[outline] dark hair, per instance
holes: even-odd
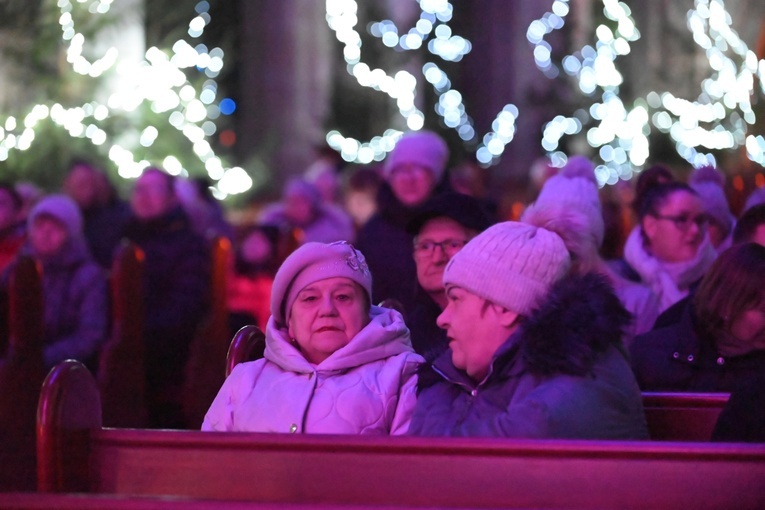
[[[10,196],[15,210],[20,210],[23,205],[23,201],[22,197],[17,190],[14,185],[9,182],[4,181],[0,181],[0,190],[4,190]]]
[[[171,195],[175,193],[175,185],[176,177],[170,174],[166,171],[160,168],[151,166],[144,169],[142,175],[148,173],[155,173],[162,176],[166,183],[167,189]]]
[[[658,210],[667,200],[670,196],[677,192],[682,191],[698,196],[698,194],[687,184],[677,181],[670,181],[672,182],[658,183],[645,190],[643,197],[639,199],[637,214],[640,221],[648,215],[654,216],[658,214]]]
[[[765,247],[755,243],[746,243],[733,246],[722,253],[702,279],[693,299],[693,305],[697,315],[699,330],[704,332],[727,330],[740,313],[758,306],[765,300],[765,288],[762,284],[762,276],[765,272]]]
[[[635,198],[633,204],[633,209],[640,218],[639,211],[642,203],[648,191],[661,184],[667,183],[675,181],[674,177],[669,169],[659,163],[639,173],[635,186]]]
[[[750,208],[743,214],[736,224],[732,236],[733,243],[737,244],[742,243],[751,242],[758,227],[765,224],[765,204],[761,204]]]

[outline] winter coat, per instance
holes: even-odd
[[[202,429],[210,431],[231,431],[391,435],[406,433],[416,399],[417,369],[423,359],[412,350],[407,327],[398,311],[372,306],[371,322],[348,343],[317,365],[310,364],[290,341],[286,330],[277,328],[272,317],[266,331],[266,351],[263,359],[237,365],[226,380],[205,416]]]
[[[743,381],[765,372],[765,351],[754,351],[740,356],[728,357],[720,355],[711,334],[700,334],[692,304],[683,309],[681,321],[636,337],[631,347],[632,367],[642,391],[717,392],[729,392]]]
[[[414,350],[425,358],[426,362],[431,363],[441,355],[448,347],[448,342],[445,330],[440,328],[437,324],[437,318],[443,312],[440,307],[424,290],[420,289],[414,308],[406,317],[406,322],[409,327]]]
[[[364,255],[371,272],[374,276],[372,301],[378,303],[386,299],[394,299],[400,302],[408,315],[415,306],[414,297],[418,287],[417,280],[416,267],[413,257],[413,235],[406,231],[407,224],[421,211],[416,207],[405,207],[395,196],[388,184],[382,184],[378,194],[378,211],[358,232],[356,246]]]
[[[476,382],[452,364],[450,349],[421,375],[421,390],[409,434],[431,436],[468,436],[594,439],[644,439],[648,436],[641,395],[622,349],[621,336],[629,317],[603,276],[590,274],[583,276],[570,276],[555,284],[545,302],[521,323],[494,355],[488,374],[482,381]]]
[[[45,367],[50,368],[69,357],[86,362],[91,362],[101,346],[107,340],[109,320],[109,309],[108,288],[105,271],[92,259],[83,238],[72,238],[65,243],[58,255],[42,260],[42,289],[44,301],[44,338],[43,355]],[[25,247],[24,252],[29,253],[29,248]]]

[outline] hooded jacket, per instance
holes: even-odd
[[[237,365],[224,383],[203,420],[202,430],[217,431],[392,435],[406,433],[416,399],[417,370],[423,359],[412,350],[407,328],[400,314],[394,310],[372,306],[371,322],[348,343],[317,365],[310,364],[290,341],[286,330],[277,328],[273,316],[269,321],[266,331],[266,347],[263,359]]]
[[[477,383],[452,364],[450,349],[421,375],[421,391],[409,433],[414,435],[594,439],[644,439],[648,436],[641,395],[621,345],[621,337],[630,317],[603,277],[590,274],[583,276],[569,276],[555,284],[543,304],[530,314],[495,353],[487,377]]]

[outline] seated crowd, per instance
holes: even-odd
[[[729,392],[733,395],[714,436],[721,440],[761,440],[765,417],[746,412],[765,399],[765,285],[765,204],[750,203],[737,219],[727,204],[722,173],[709,166],[692,171],[687,184],[659,165],[643,172],[636,185],[633,220],[619,260],[602,256],[607,224],[592,162],[578,155],[542,184],[534,201],[512,219],[498,217],[496,203],[449,183],[447,144],[433,132],[405,133],[379,169],[362,168],[349,180],[347,197],[338,192],[340,168],[331,158],[285,186],[281,200],[262,208],[255,222],[234,229],[203,185],[148,167],[135,182],[129,201],[121,200],[101,169],[83,159],[73,162],[61,193],[42,196],[25,215],[21,196],[12,184],[0,184],[0,260],[4,293],[14,264],[25,255],[33,258],[41,269],[45,307],[44,363],[48,369],[66,358],[79,358],[94,371],[110,325],[109,270],[114,252],[127,239],[143,252],[145,386],[149,428],[199,428],[184,419],[183,394],[191,342],[211,304],[211,235],[227,237],[234,244],[226,277],[230,334],[251,323],[265,331],[264,358],[237,364],[212,402],[200,428],[211,431],[598,439],[647,439],[648,433],[640,391]]]

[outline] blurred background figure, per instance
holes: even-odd
[[[733,237],[733,242],[737,244],[749,242],[757,243],[761,245],[765,246],[765,203],[763,204],[754,206],[746,211],[741,217],[734,228]]]
[[[293,178],[285,185],[281,201],[266,207],[260,215],[259,222],[266,225],[273,225],[284,231],[299,229],[302,233],[302,242],[322,242],[326,243],[342,240],[352,242],[355,237],[355,229],[351,217],[339,207],[333,204],[325,204],[317,187],[303,178]]]
[[[106,273],[91,257],[83,233],[83,221],[77,204],[65,195],[51,195],[40,200],[30,212],[28,223],[28,244],[21,253],[29,253],[41,266],[44,303],[45,330],[43,356],[45,366],[49,369],[61,361],[72,358],[82,361],[95,371],[97,367],[96,356],[100,347],[107,339],[109,312]]]
[[[357,230],[361,228],[377,211],[377,196],[383,180],[378,169],[370,166],[363,166],[352,171],[347,179],[343,201],[344,207],[352,219]]]
[[[267,320],[270,314],[270,299],[273,280],[280,263],[277,251],[279,231],[276,227],[256,225],[247,229],[235,244],[234,259],[229,275],[227,293],[227,305],[230,312],[230,328],[232,335],[242,327],[251,324],[257,325],[261,330],[265,330]]]
[[[622,304],[632,315],[631,323],[625,330],[623,340],[627,346],[636,335],[651,330],[659,312],[659,301],[652,291],[645,286],[622,277],[610,268],[601,257],[599,251],[605,235],[605,227],[593,165],[586,157],[572,156],[559,174],[548,179],[544,184],[536,201],[525,210],[521,218],[522,222],[557,232],[562,239],[571,258],[572,272],[581,275],[593,272],[605,276],[608,280]]]
[[[95,260],[104,268],[110,268],[113,256],[121,238],[122,232],[130,216],[130,210],[129,205],[118,197],[115,189],[109,181],[104,171],[98,168],[92,163],[84,159],[76,159],[71,162],[63,184],[63,192],[72,198],[79,207],[84,219],[84,234],[90,250]]]
[[[765,187],[760,187],[751,192],[746,201],[743,211],[744,213],[754,206],[765,204]]]
[[[31,208],[46,194],[38,186],[31,182],[23,181],[15,183],[15,188],[22,200],[22,205],[20,213],[20,221],[26,222]]]
[[[132,217],[125,230],[125,236],[143,250],[145,257],[143,268],[144,279],[147,404],[150,426],[164,428],[185,428],[181,400],[185,367],[190,345],[199,324],[209,307],[210,268],[211,264],[208,243],[193,230],[187,215],[181,206],[175,190],[175,178],[160,169],[150,167],[137,179],[130,198]]]
[[[212,183],[209,179],[201,177],[187,179],[183,178],[176,178],[176,193],[188,217],[194,231],[204,238],[209,239],[220,236],[233,239],[233,228],[225,217],[225,212],[220,202],[213,197],[210,188]]]
[[[24,244],[26,239],[26,231],[25,224],[22,218],[22,198],[11,183],[0,182],[0,273],[2,273],[16,256],[18,252]]]
[[[736,221],[730,209],[724,190],[725,176],[712,166],[703,166],[694,170],[689,179],[689,184],[701,198],[709,221],[707,229],[711,243],[719,254],[732,245],[732,234]]]
[[[418,212],[420,207],[431,197],[444,191],[449,186],[443,179],[449,156],[448,146],[440,136],[430,131],[416,131],[404,134],[384,161],[383,174],[385,181],[380,188],[377,198],[377,213],[359,230],[357,245],[365,255],[371,271],[375,276],[372,298],[376,304],[386,299],[394,299],[403,305],[404,312],[412,309],[417,286],[415,265],[412,255],[413,236],[406,229],[407,225]]]

